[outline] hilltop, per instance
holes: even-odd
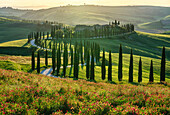
[[[18,17],[23,15],[28,12],[32,10],[25,10],[15,9],[11,7],[3,7],[1,8],[0,9],[0,16],[14,16]]]

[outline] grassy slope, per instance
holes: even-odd
[[[170,15],[168,15],[163,18],[156,21],[155,21],[144,23],[138,25],[138,28],[143,29],[148,29],[149,30],[150,29],[155,30],[159,31],[157,30],[162,30],[167,31],[164,29],[170,30]]]
[[[27,43],[28,39],[22,39],[20,40],[15,40],[2,43],[0,43],[0,48],[1,46],[8,47],[30,47],[30,44]]]
[[[138,25],[139,28],[146,29],[163,29],[163,26],[161,22],[160,21],[157,21],[153,22],[149,22],[141,24]]]
[[[100,83],[88,82],[84,80],[78,80],[72,81],[74,80],[56,78],[52,78],[45,76],[13,71],[5,70],[0,69],[0,114],[55,114],[71,113],[74,114],[133,114],[150,114],[154,113],[157,114],[159,113],[166,114],[170,111],[170,107],[168,103],[169,101],[169,87],[163,85],[157,84],[143,84],[137,86],[129,84],[118,84]]]
[[[170,31],[166,31],[162,34],[166,34],[170,35]]]
[[[0,53],[3,54],[14,55],[18,55],[27,56],[31,54],[30,50],[30,46],[31,45],[27,44],[27,39],[25,39],[30,32],[37,31],[46,31],[50,29],[48,28],[44,28],[44,25],[42,25],[38,26],[37,24],[29,23],[22,21],[18,20],[17,18],[15,19],[10,18],[6,17],[0,17]]]
[[[6,22],[8,23],[4,23],[0,24],[0,43],[10,41],[16,40],[20,39],[27,38],[27,36],[35,27],[36,26],[32,24],[28,24],[17,22]]]
[[[31,57],[29,56],[30,57],[26,56],[14,56],[4,55],[0,55],[0,68],[3,69],[9,70],[22,71],[27,72],[36,73],[36,70],[34,71],[31,70]],[[41,70],[45,69],[45,59],[43,58],[41,58],[41,63],[40,61],[41,65]],[[51,59],[50,57],[49,60],[49,66],[52,66]],[[35,58],[35,61],[37,61],[37,58]]]
[[[43,25],[39,25],[31,23],[30,23],[16,19],[12,19],[5,17],[0,17],[0,43],[16,40],[18,40],[22,39],[27,38],[27,36],[30,32],[37,31],[44,31],[44,32],[49,30],[49,27],[46,27],[46,29]]]

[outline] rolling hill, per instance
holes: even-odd
[[[150,22],[145,23],[141,24],[138,25],[138,28],[147,30],[151,31],[152,30],[156,31],[160,33],[164,33],[164,31],[169,31],[170,29],[170,15],[169,15],[165,17],[164,17],[161,19],[156,21]]]
[[[71,6],[59,7],[42,10],[35,11],[33,12],[29,12],[21,16],[23,18],[29,19],[44,20],[56,21],[72,25],[81,24],[102,24],[107,23],[116,19],[122,21],[120,22],[137,24],[141,23],[153,21],[160,19],[170,14],[170,8],[166,7],[162,7],[144,6],[119,6],[121,7],[115,6],[90,6],[86,5],[88,6]]]
[[[28,12],[33,11],[31,10],[26,10],[14,9],[10,7],[4,7],[0,8],[0,16],[14,16],[18,17],[23,15]]]

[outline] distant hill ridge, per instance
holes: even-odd
[[[67,6],[55,7],[47,9],[35,10],[22,10],[7,8],[0,8],[0,15],[18,16],[24,19],[39,20],[44,20],[55,21],[68,24],[70,25],[85,24],[103,24],[107,23],[116,19],[121,21],[123,23],[130,23],[137,24],[159,20],[166,16],[170,15],[170,9],[169,7],[151,6],[104,6],[86,5],[83,5],[79,6]]]

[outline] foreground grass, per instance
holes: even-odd
[[[125,85],[120,84],[116,85],[107,83],[101,83],[88,82],[84,80],[75,80],[75,81],[67,79],[53,78],[47,77],[42,75],[38,75],[20,72],[17,72],[9,70],[4,70],[0,69],[0,114],[63,114],[67,113],[76,114],[129,114],[167,114],[170,112],[169,99],[170,93],[169,87],[159,84],[151,84],[141,85],[137,86],[129,84],[123,84]]]

